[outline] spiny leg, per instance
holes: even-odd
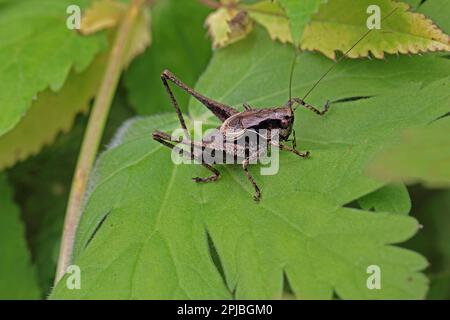
[[[243,108],[244,106],[245,111],[249,111],[253,110],[251,106],[247,103],[243,103]]]
[[[177,78],[170,71],[166,70],[161,74],[161,78],[163,79],[163,83],[167,90],[171,98],[172,102],[177,110],[177,114],[181,115],[180,109],[176,103],[174,96],[168,85],[167,80],[171,82],[192,96],[200,102],[205,106],[217,117],[223,122],[232,115],[239,113],[237,110],[232,107],[227,105],[208,98],[194,90],[185,84]]]
[[[310,153],[311,152],[307,151],[303,153],[299,151],[294,148],[292,148],[283,144],[280,144],[279,146],[281,150],[288,151],[293,153],[303,158],[305,158],[309,157]]]
[[[294,148],[292,148],[281,143],[279,143],[271,142],[271,144],[277,147],[282,150],[286,151],[291,152],[303,158],[305,158],[309,157],[310,153],[311,152],[307,151],[304,153],[303,153],[299,151]]]
[[[204,178],[196,177],[191,179],[196,182],[205,182],[216,181],[220,176],[220,172],[216,169],[210,165],[206,163],[195,158],[195,156],[192,152],[192,147],[191,152],[185,151],[170,142],[174,142],[181,143],[181,141],[172,138],[169,134],[156,130],[153,133],[153,139],[166,146],[173,149],[177,152],[183,152],[183,154],[187,156],[192,160],[196,160],[200,162],[200,164],[213,173],[214,174],[208,177]]]
[[[293,149],[297,150],[296,149],[297,145],[296,137],[296,133],[295,129],[292,130],[293,134],[293,138],[292,145]]]
[[[185,121],[180,108],[176,99],[167,81],[168,77],[165,73],[161,73],[161,79],[166,90],[171,100],[171,102],[175,109],[181,125],[185,133],[186,140],[190,140],[190,136],[188,130],[186,126]]]
[[[291,107],[296,103],[312,111],[321,116],[325,115],[329,110],[330,105],[330,101],[327,101],[325,105],[324,104],[324,109],[321,111],[311,105],[306,103],[306,102],[299,98],[292,98],[291,101],[290,99],[286,105],[286,106]]]
[[[247,178],[254,188],[255,190],[254,200],[257,201],[259,201],[261,197],[261,193],[259,188],[256,183],[253,177],[249,172],[248,169],[249,159],[247,158],[242,162],[242,166],[245,174]]]

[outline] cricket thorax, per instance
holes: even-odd
[[[263,129],[267,131],[275,130],[279,131],[280,140],[287,140],[291,133],[294,117],[291,109],[287,107],[283,107],[279,108],[255,109],[245,111],[234,115],[224,121],[220,128],[221,132],[227,135],[234,135],[239,136],[243,134],[248,130],[253,130],[257,131]]]

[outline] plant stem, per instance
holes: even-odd
[[[128,9],[118,29],[116,37],[109,57],[108,62],[87,126],[72,183],[65,219],[57,269],[55,279],[55,284],[62,278],[71,262],[76,231],[78,225],[82,214],[81,209],[86,189],[89,176],[96,156],[112,101],[119,81],[123,66],[123,62],[126,51],[127,43],[130,37],[130,31],[139,12],[145,0],[133,0]]]

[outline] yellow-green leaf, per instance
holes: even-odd
[[[350,48],[368,31],[367,20],[373,13],[367,13],[368,6],[377,5],[380,9],[380,18],[382,19],[392,13],[388,19],[381,21],[381,30],[375,29],[347,55],[352,58],[363,57],[370,54],[377,58],[383,58],[385,53],[393,54],[417,53],[431,51],[450,51],[449,37],[431,20],[422,14],[409,11],[409,4],[390,0],[361,0],[356,2],[351,0],[330,0],[325,4],[320,6],[319,0],[301,4],[287,0],[277,2],[266,0],[252,5],[239,4],[227,9],[223,7],[211,15],[215,20],[217,33],[222,32],[223,41],[219,44],[223,46],[233,41],[228,41],[225,12],[241,9],[247,11],[251,19],[265,27],[273,40],[292,43],[300,39],[300,46],[302,50],[318,51],[334,60],[337,51],[345,52]],[[240,38],[233,39],[237,41],[249,32],[241,34]],[[318,8],[318,12],[313,14]]]
[[[80,31],[82,34],[87,35],[106,29],[117,27],[126,14],[127,8],[126,4],[113,0],[100,0],[95,2],[92,6],[85,11],[82,21]],[[127,53],[124,59],[124,66],[127,67],[136,56],[140,55],[151,42],[150,26],[151,20],[149,11],[145,8],[139,11],[139,15],[135,21],[131,31],[129,32],[132,34],[127,44]]]
[[[386,17],[394,8],[398,8],[389,18],[381,22],[381,29],[372,31],[370,35],[355,47],[348,56],[354,58],[366,56],[370,53],[377,58],[384,58],[384,53],[397,54],[416,53],[429,51],[450,50],[449,37],[435,25],[432,21],[421,14],[410,12],[407,4],[390,0],[360,0],[356,2],[351,0],[330,0],[327,5],[322,6],[317,14],[312,18],[312,22],[306,26],[301,43],[302,50],[317,50],[329,57],[334,59],[336,50],[344,52],[357,42],[360,37],[367,31],[366,20],[370,14],[365,13],[369,5],[378,5],[381,9],[381,18]]]
[[[247,9],[251,18],[266,28],[272,40],[278,40],[284,43],[293,41],[289,25],[289,21],[284,12],[281,6],[277,3],[269,1],[262,1],[262,2],[248,6]]]
[[[106,55],[100,55],[87,70],[80,74],[72,72],[68,80],[58,93],[48,89],[41,93],[34,102],[21,122],[11,131],[0,137],[0,169],[11,166],[17,161],[25,159],[31,155],[38,153],[45,145],[51,144],[59,132],[68,132],[71,128],[76,114],[87,111],[90,101],[95,95],[99,86],[105,65],[106,59]]]
[[[112,0],[101,0],[99,1],[95,1],[92,6],[85,11],[82,18],[81,23],[80,32],[85,35],[87,35],[109,28],[115,27],[122,18],[126,11],[127,7],[124,3],[122,3]]]
[[[251,20],[250,20],[246,11],[240,10],[230,7],[222,7],[209,15],[206,20],[206,24],[209,34],[213,38],[213,47],[222,47],[224,46],[242,39],[254,28]]]

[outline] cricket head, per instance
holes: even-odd
[[[281,108],[277,108],[274,117],[274,119],[277,123],[279,127],[279,136],[280,140],[284,141],[288,140],[288,139],[292,132],[294,120],[294,113],[291,107],[283,107]]]

